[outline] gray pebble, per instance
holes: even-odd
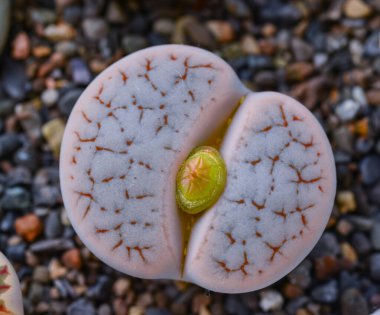
[[[353,288],[346,290],[343,294],[341,301],[342,315],[365,315],[369,314],[369,311],[368,304],[365,298],[357,289]]]
[[[102,304],[102,306],[101,304],[97,311],[97,315],[112,315],[112,310],[110,306],[111,305],[106,304]],[[148,314],[148,310],[147,309],[146,314]]]
[[[375,253],[371,255],[370,258],[369,264],[370,274],[373,280],[380,281],[380,253]]]
[[[127,35],[122,38],[121,45],[124,50],[129,53],[134,52],[141,49],[146,48],[148,44],[147,40],[143,37],[138,35]]]
[[[19,210],[23,211],[28,209],[31,205],[31,201],[30,194],[28,190],[22,187],[14,187],[6,189],[5,193],[0,202],[0,206],[5,210]]]
[[[21,140],[19,135],[12,133],[8,133],[0,136],[0,159],[2,159],[8,156],[18,149],[21,145]]]
[[[228,11],[233,15],[240,18],[249,18],[251,15],[250,9],[247,6],[244,1],[240,0],[225,0],[225,4]]]
[[[380,250],[380,222],[375,222],[371,230],[371,239],[372,247],[376,250]]]
[[[65,92],[58,102],[58,106],[62,114],[66,115],[64,116],[69,116],[71,112],[71,111],[79,97],[82,93],[84,89],[75,88],[69,90]]]
[[[296,61],[306,61],[310,60],[313,56],[314,52],[314,47],[302,40],[296,37],[294,37],[291,42],[291,48]]]
[[[367,231],[371,230],[374,223],[372,219],[364,216],[354,215],[352,215],[347,217],[348,220],[355,225],[356,229],[360,231]]]
[[[289,278],[290,283],[304,289],[308,288],[310,285],[312,280],[311,277],[311,269],[312,265],[310,261],[308,260],[304,260],[301,264],[294,269],[287,277]]]
[[[359,166],[360,168],[361,177],[364,184],[369,185],[373,185],[380,181],[380,155],[370,155],[368,156],[367,156],[361,161]]]
[[[311,257],[315,258],[319,258],[325,256],[336,256],[339,252],[340,254],[340,248],[336,235],[330,232],[325,232],[313,250],[310,254]]]
[[[27,79],[24,66],[22,62],[17,62],[10,58],[6,58],[2,64],[2,78],[4,91],[12,98],[18,100],[24,99],[26,95]]]
[[[345,126],[341,126],[333,131],[333,139],[336,144],[336,148],[345,151],[349,153],[353,153],[353,135],[351,131]]]
[[[70,67],[72,78],[74,82],[75,83],[81,85],[86,85],[91,81],[92,77],[91,73],[83,59],[79,58],[73,58],[70,62]]]
[[[41,95],[41,99],[44,105],[48,106],[48,107],[52,106],[57,102],[59,95],[58,91],[55,89],[46,89],[48,90],[44,90]]]
[[[23,263],[25,258],[25,256],[26,244],[22,242],[14,245],[9,245],[6,249],[5,253],[7,257],[8,258],[13,262]]]
[[[36,266],[33,270],[33,280],[42,283],[48,283],[49,281],[49,271],[47,267],[42,265],[38,266]]]
[[[48,185],[44,186],[40,186],[34,187],[33,192],[34,205],[39,206],[48,206],[52,207],[56,205],[61,203],[62,200],[60,190],[58,186]]]
[[[87,297],[97,300],[107,301],[107,297],[109,296],[111,289],[112,285],[111,281],[109,277],[104,275],[100,275],[97,279],[97,281],[93,286],[89,287],[86,293]]]
[[[99,18],[87,18],[83,21],[82,26],[82,28],[84,32],[85,36],[91,40],[98,40],[102,38],[107,36],[109,31],[108,25],[103,19]]]
[[[1,215],[1,209],[0,211],[0,217],[1,217],[0,224],[0,231],[8,233],[12,232],[14,230],[15,214],[13,211],[10,211],[6,212],[6,214],[2,216]]]
[[[24,167],[14,167],[8,174],[8,186],[26,185],[30,185],[32,182],[32,175],[29,169],[28,169]]]
[[[82,298],[70,304],[67,309],[67,315],[96,315],[96,310],[93,304],[89,301],[85,299]]]
[[[57,52],[61,52],[63,54],[68,57],[70,57],[76,54],[78,49],[77,45],[75,42],[69,41],[61,41],[56,44],[55,49]]]
[[[361,255],[364,255],[369,253],[371,249],[371,244],[369,240],[365,234],[361,232],[356,232],[352,237],[352,244],[356,252]]]
[[[54,252],[67,250],[73,248],[74,244],[72,240],[70,239],[52,239],[48,240],[44,240],[38,241],[34,243],[30,246],[30,250],[34,253],[36,254],[41,253],[50,253]]]
[[[380,206],[380,183],[376,184],[374,187],[370,189],[368,193],[369,201],[374,204],[378,206]]]
[[[369,36],[365,44],[364,49],[364,54],[369,57],[376,57],[380,56],[380,44],[379,46],[380,38],[380,31],[374,31],[371,36]]]
[[[59,211],[51,211],[46,219],[44,226],[44,228],[45,236],[50,239],[60,237],[63,231],[63,228],[60,219],[60,215]]]
[[[360,104],[351,99],[347,99],[341,103],[335,108],[335,112],[341,121],[348,121],[354,118],[358,112],[360,108]]]
[[[14,103],[11,99],[7,99],[3,98],[5,99],[0,99],[0,118],[6,117],[7,115],[11,114],[14,108]]]
[[[326,283],[327,284],[320,285],[314,288],[311,293],[313,299],[316,301],[320,303],[328,303],[328,304],[336,302],[338,298],[339,293],[338,289],[338,285],[336,280],[332,280]]]
[[[47,296],[46,293],[47,293],[44,287],[44,286],[37,282],[32,282],[30,287],[28,291],[28,298],[32,304],[36,304],[40,302],[43,298],[44,296],[46,297]]]
[[[171,35],[173,32],[175,28],[175,25],[172,20],[164,18],[156,20],[153,25],[153,30],[157,33],[163,35]]]
[[[35,23],[47,24],[54,23],[56,19],[56,16],[55,11],[43,8],[33,8],[29,11],[29,15],[32,21]]]

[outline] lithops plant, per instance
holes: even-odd
[[[0,315],[23,315],[23,305],[21,291],[18,279],[16,274],[13,268],[10,263],[4,255],[0,251]]]
[[[61,188],[69,217],[77,233],[92,252],[110,266],[133,276],[152,279],[163,278],[189,281],[218,292],[235,293],[257,290],[278,280],[295,267],[311,250],[323,232],[332,209],[336,184],[334,162],[330,146],[325,133],[313,115],[297,101],[279,93],[254,93],[246,89],[229,66],[217,56],[197,48],[178,45],[167,45],[146,49],[130,55],[111,66],[95,79],[82,95],[75,106],[67,124],[62,145],[60,163]]]

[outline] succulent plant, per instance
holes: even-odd
[[[9,262],[5,256],[0,252],[0,315],[23,315],[23,306],[20,285],[16,274],[14,270]]]
[[[334,160],[328,140],[322,128],[312,114],[302,105],[290,97],[275,92],[253,93],[242,84],[228,64],[215,55],[197,48],[178,45],[165,45],[143,50],[130,55],[111,66],[95,79],[82,95],[75,106],[67,124],[61,150],[60,165],[61,186],[65,205],[74,228],[89,249],[104,262],[117,269],[133,276],[152,279],[163,278],[193,282],[213,291],[232,293],[247,292],[270,285],[292,270],[311,250],[323,232],[332,209],[336,184]]]

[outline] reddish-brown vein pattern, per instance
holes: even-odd
[[[193,69],[198,69],[202,68],[207,69],[215,69],[212,63],[198,64],[190,65],[189,63],[190,57],[186,57],[183,63],[184,71],[183,73],[176,76],[174,83],[176,85],[180,83],[181,82],[185,84],[187,86],[186,82],[187,82],[189,74],[189,71]],[[190,97],[193,103],[194,101],[195,103],[195,95],[193,90],[189,88],[187,88],[187,92],[187,93]],[[208,84],[211,85],[213,81],[212,79],[208,79]]]
[[[153,113],[158,119],[158,124],[152,137],[160,136],[166,128],[170,128],[174,133],[179,131],[173,128],[174,124],[170,116],[172,110],[168,108],[168,97],[171,91],[162,88],[162,83],[157,78],[156,72],[161,71],[160,62],[153,57],[147,58],[133,71],[128,68],[120,68],[115,72],[114,77],[110,76],[100,84],[98,89],[93,97],[93,108],[82,107],[77,114],[86,128],[79,128],[73,131],[75,142],[69,161],[75,171],[79,166],[82,159],[91,161],[100,156],[107,160],[107,156],[117,156],[124,161],[122,169],[118,172],[102,176],[95,176],[91,162],[89,168],[83,172],[81,187],[86,188],[76,190],[78,211],[82,211],[82,221],[85,221],[91,212],[104,213],[120,218],[116,224],[103,226],[99,221],[94,233],[99,237],[109,235],[117,241],[110,247],[111,252],[118,251],[125,251],[128,259],[139,260],[144,263],[149,263],[147,253],[154,251],[154,243],[141,244],[128,241],[128,234],[130,229],[143,229],[147,232],[154,227],[155,223],[137,219],[124,220],[122,214],[137,212],[135,204],[139,202],[143,205],[156,195],[145,191],[140,193],[131,192],[127,184],[139,180],[136,173],[140,169],[146,172],[159,172],[153,165],[154,157],[150,156],[145,160],[134,157],[131,151],[139,144],[134,137],[129,136],[131,131],[124,121],[126,115],[134,115],[136,112],[141,131],[147,126],[146,117]],[[183,69],[183,73],[172,83],[174,88],[181,80],[185,85],[176,87],[184,90],[182,95],[187,95],[194,103],[197,98],[197,91],[195,87],[201,85],[198,81],[196,85],[189,78],[192,71],[203,70],[216,71],[212,63],[192,63],[191,58],[172,54],[168,56],[171,62],[175,62],[178,69]],[[106,206],[101,198],[96,195],[97,187],[116,185],[124,188],[124,206]],[[100,140],[105,126],[109,125],[110,121],[117,125],[118,133],[112,136],[122,139],[124,146],[115,146],[110,142]],[[112,88],[108,83],[113,80],[120,82],[119,89],[133,89],[129,97],[120,101],[116,91],[110,92]],[[144,103],[142,95],[151,91],[157,94],[157,103]],[[146,214],[148,219],[149,213],[158,213],[158,209],[145,208],[138,211]],[[210,86],[214,81],[213,77],[205,78],[204,86]],[[179,152],[170,145],[166,145],[163,150],[175,153]],[[71,181],[78,181],[74,170],[69,177]],[[84,156],[84,151],[92,151],[92,156]],[[173,78],[177,75],[179,71],[173,70]],[[136,89],[136,82],[140,82],[140,88]],[[92,111],[100,111],[94,115]],[[244,270],[244,262],[241,269]],[[132,171],[135,175],[131,176]]]
[[[280,256],[285,256],[286,248],[291,242],[304,235],[305,229],[309,229],[308,211],[312,211],[315,206],[313,202],[302,206],[299,202],[296,206],[290,208],[286,206],[274,208],[269,201],[282,189],[276,186],[276,167],[287,168],[294,177],[290,180],[290,185],[295,185],[295,194],[294,198],[298,199],[301,193],[300,186],[306,186],[316,188],[323,193],[322,174],[319,164],[321,155],[313,136],[310,132],[304,132],[301,139],[293,124],[304,124],[304,119],[298,115],[287,112],[286,107],[280,103],[277,112],[277,116],[269,118],[272,122],[254,131],[254,135],[249,137],[263,136],[268,137],[266,141],[270,141],[273,132],[280,128],[282,134],[286,135],[283,142],[277,149],[276,154],[261,154],[252,159],[243,159],[242,163],[248,165],[253,177],[257,172],[257,168],[267,169],[266,175],[270,182],[269,189],[262,200],[256,198],[224,199],[236,207],[242,207],[251,213],[250,217],[253,221],[253,233],[250,237],[257,240],[256,245],[262,244],[268,251],[267,264],[271,264]],[[228,274],[241,270],[244,277],[248,274],[245,268],[250,264],[254,268],[255,258],[253,254],[249,262],[247,253],[255,253],[255,248],[245,248],[246,240],[240,240],[229,231],[223,232],[228,249],[238,246],[242,256],[242,263],[240,267],[234,269],[228,264],[229,258],[227,253],[224,259],[214,259],[218,268]],[[276,242],[266,235],[261,228],[262,214],[267,215],[269,211],[275,220],[274,224],[282,225],[291,224],[298,225],[302,228],[291,232]],[[299,166],[296,161],[290,164],[284,157],[290,148],[300,153],[305,152],[315,157],[305,165]],[[258,274],[262,274],[264,270],[257,268]],[[312,168],[312,172],[307,173],[308,168]],[[295,216],[296,220],[288,221]],[[309,192],[303,190],[303,195]],[[307,131],[307,125],[303,126]]]

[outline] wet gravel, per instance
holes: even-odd
[[[0,27],[0,43],[5,42],[0,60],[0,249],[13,263],[21,280],[26,314],[139,315],[194,314],[319,315],[367,315],[380,308],[380,4],[377,0],[322,0],[306,1],[252,0],[164,1],[46,0],[14,0],[10,13],[0,10],[0,21],[12,20],[10,30]],[[333,145],[338,177],[337,202],[325,233],[312,253],[292,272],[277,283],[263,290],[239,295],[228,295],[210,292],[196,286],[165,280],[141,280],[121,274],[101,263],[83,245],[71,227],[63,205],[59,187],[58,168],[59,147],[65,123],[78,97],[91,80],[110,64],[128,54],[145,47],[168,43],[184,43],[206,48],[223,57],[235,70],[248,87],[257,91],[270,89],[291,95],[306,105],[321,122]]]

